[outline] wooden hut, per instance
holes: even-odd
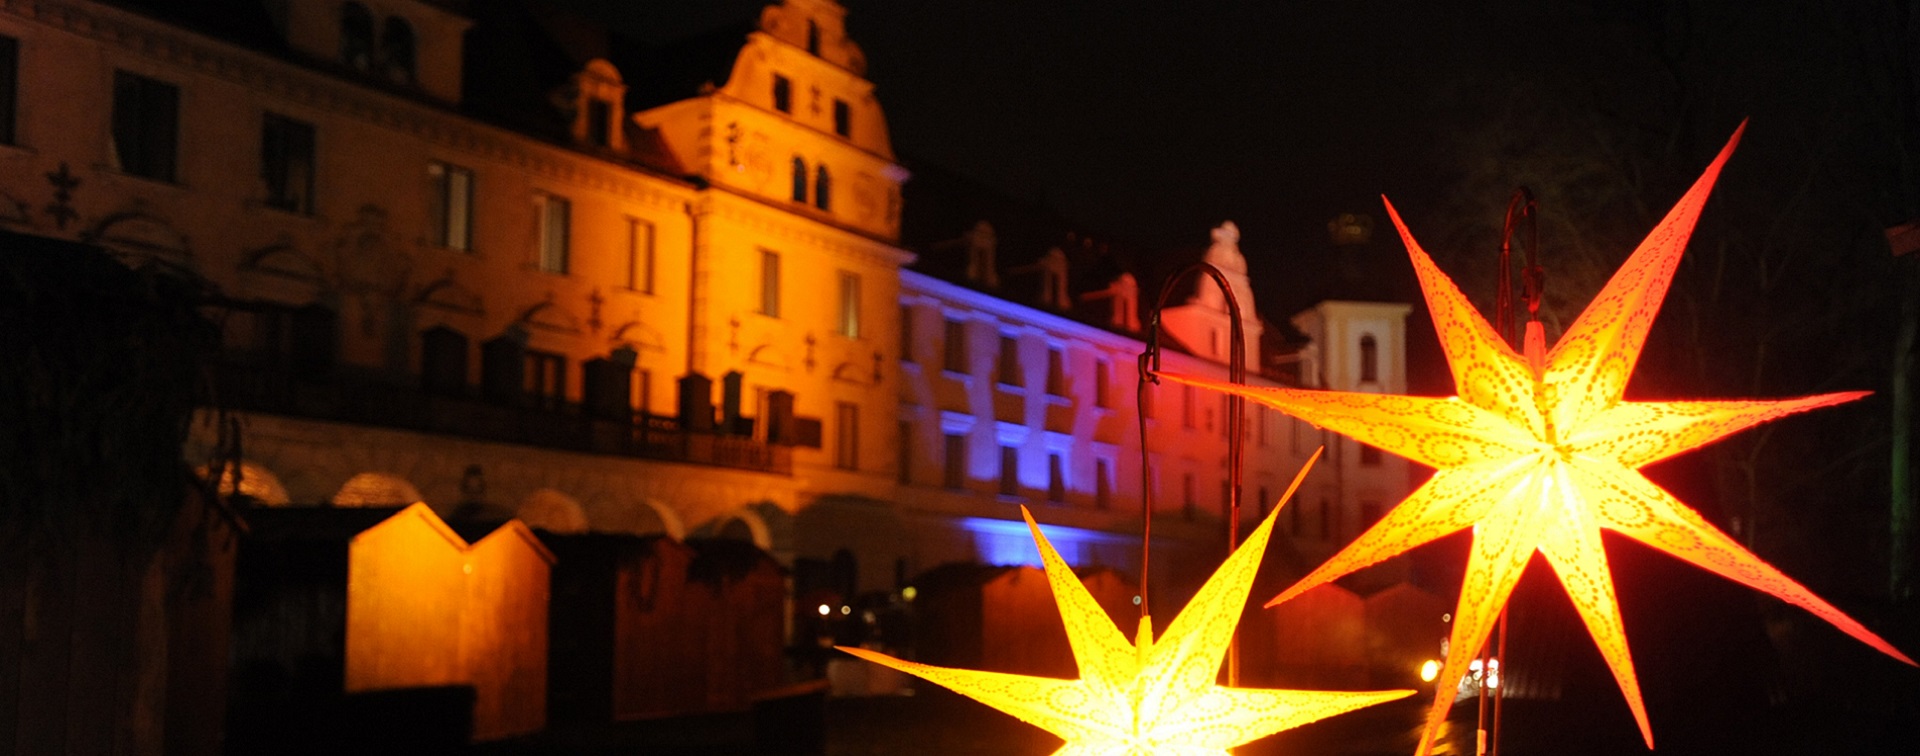
[[[778,687],[784,680],[783,638],[784,574],[773,558],[750,543],[724,540],[681,542],[662,536],[543,533],[543,538],[560,559],[554,575],[554,602],[551,608],[550,705],[555,716],[586,722],[622,721],[704,712],[746,710],[754,695]]]
[[[927,572],[914,582],[919,595],[914,604],[914,640],[919,660],[932,664],[1014,673],[1062,677],[1075,677],[1076,667],[1054,597],[1044,570],[1034,567],[949,564]],[[1137,609],[1131,601],[1138,590],[1130,579],[1110,570],[1096,569],[1084,573],[1081,580],[1126,636],[1131,639],[1138,625]]]
[[[386,743],[409,742],[428,750],[449,741],[489,741],[538,731],[545,726],[548,589],[553,556],[519,521],[508,521],[471,544],[422,503],[398,509],[295,508],[251,511],[255,534],[242,547],[235,609],[233,654],[239,696],[234,711],[240,752],[272,750],[304,735],[313,743],[335,743],[373,721],[389,732]]]
[[[1241,660],[1241,685],[1255,687],[1358,689],[1366,686],[1366,634],[1363,599],[1338,584],[1324,584],[1271,609],[1252,609],[1244,616],[1239,632]]]

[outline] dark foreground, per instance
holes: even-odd
[[[824,729],[746,713],[667,719],[587,729],[557,729],[526,740],[477,748],[485,756],[604,756],[636,754],[651,756],[773,756],[777,754],[824,754],[828,756],[902,756],[912,754],[963,756],[1045,756],[1060,747],[1059,739],[984,706],[936,688],[908,697],[824,700]],[[1871,722],[1858,719],[1859,712],[1798,707],[1730,721],[1715,719],[1722,711],[1706,700],[1695,708],[1651,712],[1660,756],[1691,754],[1920,754],[1920,722]],[[1508,701],[1502,754],[1572,756],[1648,753],[1622,703],[1578,700],[1553,702]],[[1427,700],[1424,694],[1284,732],[1235,750],[1241,756],[1406,756],[1412,753]],[[1472,754],[1477,711],[1472,701],[1457,704],[1435,754]]]

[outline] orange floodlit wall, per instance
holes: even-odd
[[[345,692],[354,692],[448,685],[471,685],[475,690],[473,739],[490,740],[536,731],[545,726],[546,620],[552,556],[519,521],[511,521],[471,546],[420,502],[355,536],[349,544],[346,616]]]

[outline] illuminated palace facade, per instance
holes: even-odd
[[[1015,503],[1028,503],[1082,564],[1136,568],[1141,461],[1134,396],[1141,298],[1131,275],[1074,290],[1063,276],[1041,301],[999,292],[989,217],[971,230],[973,245],[923,251],[969,255],[967,276],[922,273],[900,234],[906,172],[897,164],[861,49],[844,36],[844,9],[830,0],[785,0],[717,41],[647,50],[527,4],[497,0],[281,0],[196,3],[30,0],[1,7],[0,227],[93,243],[125,258],[202,278],[218,293],[225,354],[215,373],[232,425],[198,422],[186,456],[194,464],[237,442],[246,462],[238,487],[264,505],[388,505],[423,500],[448,518],[521,519],[540,529],[748,538],[801,573],[828,563],[853,577],[849,590],[886,590],[939,563],[1030,559]],[[1169,547],[1220,548],[1226,443],[1221,399],[1165,388],[1148,404],[1157,509]],[[1293,318],[1312,343],[1298,354],[1304,383],[1356,390],[1404,391],[1403,305],[1326,302]],[[1282,520],[1298,548],[1322,556],[1409,490],[1407,464],[1340,441],[1303,492],[1301,516]],[[1253,518],[1326,435],[1277,415],[1250,414],[1245,495]],[[1205,285],[1167,316],[1168,369],[1223,376],[1225,317],[1218,294]],[[1206,257],[1227,271],[1248,318],[1250,355],[1263,344],[1236,230],[1217,228]]]

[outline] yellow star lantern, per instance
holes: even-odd
[[[924,665],[857,648],[841,647],[842,651],[934,682],[1040,727],[1067,741],[1053,756],[1226,756],[1228,748],[1289,728],[1370,705],[1409,696],[1415,691],[1333,692],[1227,688],[1215,684],[1223,661],[1272,529],[1277,507],[1205,584],[1159,640],[1153,637],[1150,618],[1142,617],[1136,642],[1130,643],[1054,549],[1023,507],[1022,511],[1036,540],[1081,676],[1071,680]]]
[[[1610,667],[1650,749],[1652,737],[1625,637],[1600,531],[1603,527],[1806,609],[1843,631],[1908,665],[1914,662],[1875,634],[1764,562],[1636,470],[1772,418],[1860,398],[1863,391],[1780,400],[1639,402],[1623,400],[1623,392],[1703,203],[1740,135],[1738,130],[1720,154],[1548,353],[1538,323],[1529,324],[1523,355],[1513,351],[1417,244],[1389,202],[1386,209],[1406,242],[1460,395],[1444,398],[1235,386],[1198,378],[1166,375],[1171,380],[1237,394],[1437,469],[1431,479],[1333,558],[1273,600],[1268,606],[1463,528],[1473,528],[1473,542],[1449,643],[1453,652],[1441,672],[1419,751],[1426,754],[1476,650],[1481,648],[1534,550],[1544,553]]]

